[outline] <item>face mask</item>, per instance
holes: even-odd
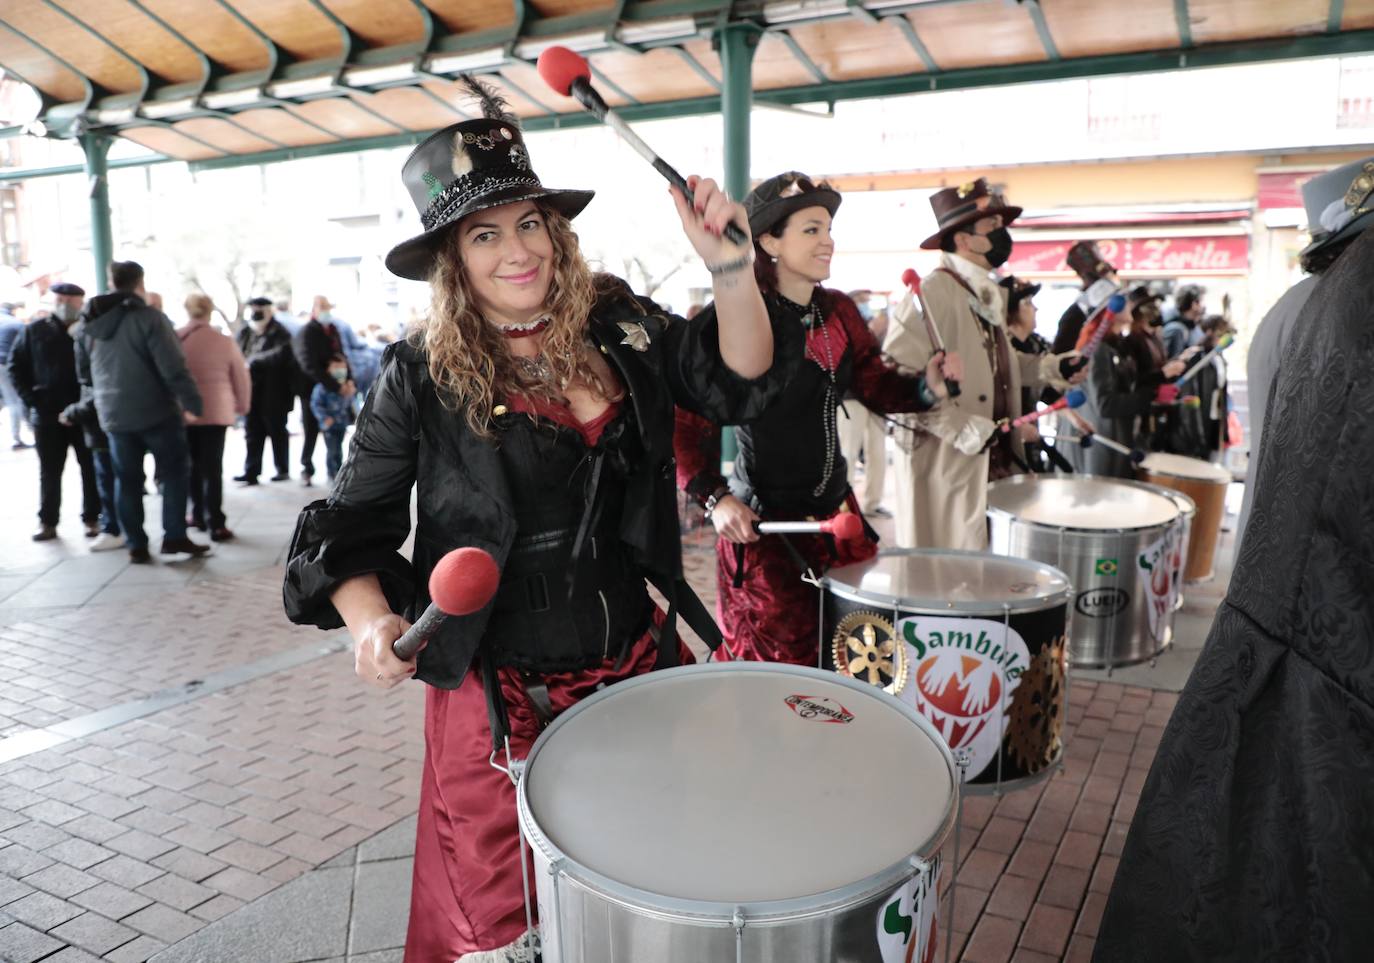
[[[332,322],[332,312],[328,310],[318,312],[317,319],[321,324],[326,324]]]
[[[992,267],[996,268],[1006,263],[1011,252],[1013,243],[1009,231],[1005,228],[1000,228],[985,235],[991,246],[984,256]]]
[[[331,376],[337,381],[341,383],[347,380],[348,373],[346,368],[331,368],[330,371]]]
[[[252,320],[265,322],[269,317],[269,313],[264,309],[255,309],[252,313]]]
[[[54,306],[53,311],[54,316],[64,323],[70,324],[79,318],[80,309],[74,305],[64,302]]]
[[[267,319],[254,315],[248,322],[251,329],[256,333],[262,333],[265,329],[267,325]]]
[[[858,311],[865,321],[871,321],[874,315],[874,311],[871,305],[867,303],[862,303],[857,305]]]

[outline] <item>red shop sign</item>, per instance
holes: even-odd
[[[1246,234],[1152,238],[1097,239],[1097,246],[1102,255],[1122,272],[1130,274],[1193,275],[1240,274],[1248,272],[1250,240]],[[1016,240],[1006,272],[1018,275],[1070,273],[1066,261],[1067,252],[1075,241],[1071,240]]]

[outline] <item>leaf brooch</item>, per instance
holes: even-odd
[[[625,336],[619,344],[627,346],[638,352],[645,352],[649,349],[650,340],[648,332],[642,322],[631,322],[621,321],[616,323]]]

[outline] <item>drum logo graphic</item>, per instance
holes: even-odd
[[[1174,584],[1175,574],[1179,571],[1181,540],[1175,537],[1175,531],[1172,527],[1162,536],[1142,551],[1138,558],[1138,572],[1139,590],[1146,600],[1149,626],[1152,637],[1159,642],[1166,642],[1165,635],[1169,625],[1168,616],[1173,610],[1178,587]]]
[[[963,750],[968,759],[965,779],[977,777],[1000,752],[1016,687],[1031,663],[1028,647],[1019,633],[1008,625],[993,620],[916,616],[900,620],[898,634],[910,647],[911,677],[915,684],[907,687],[916,708],[933,723],[954,753]]]
[[[937,925],[939,860],[936,856],[926,871],[919,873],[891,895],[882,905],[877,916],[877,937],[883,963],[931,963],[935,960],[938,941]]]
[[[1090,589],[1079,593],[1075,600],[1075,609],[1078,613],[1093,618],[1111,618],[1125,610],[1130,605],[1130,594],[1123,589],[1107,587]]]
[[[784,702],[802,719],[814,719],[823,723],[838,724],[847,724],[853,721],[855,716],[839,703],[828,698],[797,694],[787,696]]]

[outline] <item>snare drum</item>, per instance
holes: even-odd
[[[887,550],[875,559],[834,570],[825,575],[822,628],[827,667],[886,689],[929,719],[964,765],[964,778],[968,792],[1017,788],[1048,776],[1061,761],[1067,682],[1065,674],[1068,608],[1073,594],[1067,576],[1047,564],[958,550]]]
[[[958,786],[954,760],[928,720],[871,686],[813,668],[763,663],[723,663],[676,668],[632,678],[595,694],[557,718],[536,741],[523,768],[517,792],[521,830],[532,848],[545,963],[644,963],[648,961],[768,961],[882,963],[928,959],[936,938],[938,851],[956,817]]]
[[[1214,577],[1214,557],[1224,515],[1226,494],[1232,479],[1231,473],[1222,466],[1204,460],[1166,453],[1151,453],[1136,470],[1142,481],[1180,491],[1190,497],[1196,505],[1197,513],[1194,520],[1185,569],[1185,579],[1189,582],[1207,581]]]
[[[1065,571],[1075,587],[1074,620],[1069,643],[1069,662],[1075,666],[1102,668],[1128,665],[1154,658],[1172,642],[1175,602],[1170,567],[1179,533],[1179,510],[1173,500],[1136,484],[1107,478],[1078,476],[1066,477],[1021,475],[992,483],[988,496],[992,548],[995,552],[1043,561]]]

